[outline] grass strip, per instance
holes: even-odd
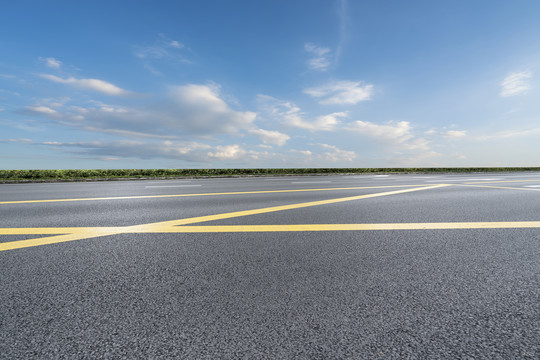
[[[291,175],[314,175],[337,174],[388,174],[411,173],[471,173],[508,172],[540,171],[540,167],[480,167],[460,168],[439,167],[435,168],[262,168],[240,169],[78,169],[56,170],[0,170],[0,181],[32,181],[49,180],[68,181],[129,178],[171,178],[194,177],[213,177],[246,176]]]

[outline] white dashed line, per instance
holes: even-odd
[[[164,185],[162,186],[145,186],[145,188],[168,188],[185,187],[199,187],[203,185]]]
[[[443,179],[431,180],[425,181],[429,183],[430,182],[460,182],[479,181],[493,181],[502,180],[499,178],[472,178],[468,179]]]
[[[327,183],[331,183],[331,181],[306,181],[304,182],[291,182],[291,184],[316,184]]]

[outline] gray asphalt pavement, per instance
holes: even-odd
[[[540,359],[540,226],[526,227],[518,224],[501,228],[427,229],[359,231],[346,229],[346,224],[493,223],[540,221],[540,173],[506,173],[502,174],[451,174],[279,177],[0,185],[0,228],[7,229],[0,236],[0,245],[50,236],[32,228],[95,227],[117,227],[139,225],[248,210],[253,213],[200,221],[193,225],[211,227],[237,225],[292,225],[343,224],[343,231],[256,231],[186,233],[182,232],[121,233],[43,245],[37,244],[0,252],[0,359],[70,358],[301,359]],[[336,202],[330,200],[410,189],[414,191]],[[260,213],[257,209],[279,206],[286,208]],[[316,201],[322,202],[298,209],[294,205]],[[427,188],[441,183],[449,186]]]

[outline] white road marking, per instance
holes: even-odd
[[[493,181],[502,180],[499,178],[465,178],[461,179],[443,179],[431,180],[425,181],[429,183],[430,182],[459,182],[478,181]]]
[[[145,188],[167,188],[184,187],[199,187],[203,185],[198,185],[192,184],[194,185],[173,185],[155,186],[145,186]]]
[[[389,177],[389,175],[374,175],[373,177],[377,178],[382,177]]]
[[[523,186],[525,187],[532,188],[536,188],[540,187],[540,185],[529,185],[527,186]]]
[[[331,181],[305,181],[303,182],[291,182],[291,184],[316,184],[327,183],[331,183]]]
[[[164,184],[165,182],[169,184],[184,184],[192,182],[188,180],[186,181],[177,181],[163,180],[161,181],[145,181],[146,184]]]

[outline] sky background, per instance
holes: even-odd
[[[34,1],[2,1],[0,29],[0,169],[133,168],[358,167],[540,166],[540,1],[458,1],[276,0],[268,1]]]

